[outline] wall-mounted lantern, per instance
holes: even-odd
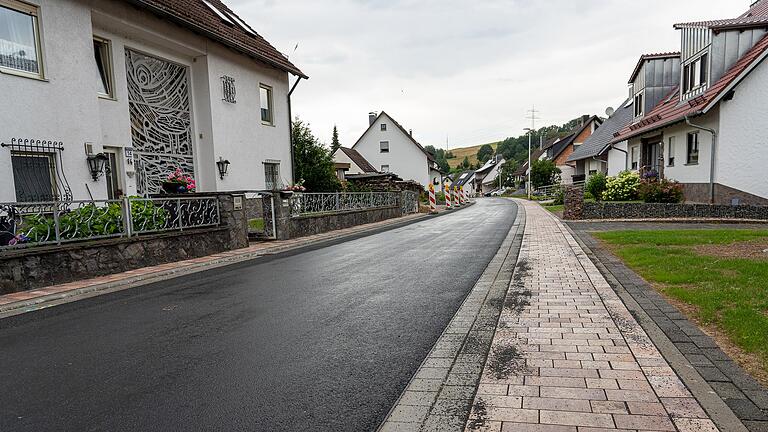
[[[227,160],[225,160],[221,157],[219,157],[219,159],[216,163],[220,177],[223,181],[225,175],[227,174],[229,164],[231,163]]]
[[[87,161],[90,173],[94,181],[97,181],[100,176],[104,173],[104,167],[107,160],[108,160],[107,156],[101,153],[94,155],[87,155]]]

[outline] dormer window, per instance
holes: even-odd
[[[692,61],[683,68],[683,87],[684,93],[689,93],[704,87],[706,87],[708,79],[709,62],[708,61],[708,54],[705,54],[700,57]]]
[[[634,116],[636,117],[640,117],[644,115],[644,101],[643,92],[640,92],[634,96]]]

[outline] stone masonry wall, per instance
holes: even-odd
[[[355,226],[377,222],[402,216],[402,211],[399,206],[385,208],[361,210],[330,214],[309,215],[291,218],[289,216],[284,222],[284,234],[289,238],[295,238],[309,236],[326,232],[348,228]]]
[[[580,219],[655,219],[678,218],[744,219],[768,220],[768,206],[742,206],[695,204],[670,204],[648,203],[617,203],[605,202],[603,203],[584,203]],[[566,203],[566,212],[569,210]]]

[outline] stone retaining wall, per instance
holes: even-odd
[[[680,218],[721,219],[743,219],[768,220],[768,206],[751,206],[745,205],[741,206],[696,204],[670,204],[648,203],[613,203],[609,202],[599,203],[584,202],[582,207],[580,216],[573,218],[586,220],[603,219],[657,219]]]
[[[233,196],[228,194],[205,194],[218,196],[222,226],[125,238],[104,239],[3,251],[0,255],[0,294],[12,293],[132,270],[138,268],[174,262],[204,256],[248,246],[247,220],[244,209],[235,210]]]
[[[287,216],[278,221],[278,238],[283,239],[302,237],[328,232],[381,221],[396,218],[403,216],[402,210],[400,206],[393,207],[359,210],[338,213],[326,214],[309,215],[294,217]]]

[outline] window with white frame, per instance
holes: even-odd
[[[630,149],[631,165],[631,169],[633,170],[637,170],[639,165],[639,148],[637,147],[633,147]]]
[[[389,153],[390,150],[389,145],[389,141],[381,141],[380,144],[380,153]]]
[[[38,14],[38,7],[16,0],[0,0],[0,71],[25,76],[37,78],[43,78],[42,58]]]
[[[704,54],[683,67],[683,92],[688,93],[703,87],[707,86],[709,66],[708,54]]]
[[[381,172],[385,173],[389,173],[390,171],[390,166],[388,165],[381,165]]]
[[[276,190],[281,188],[282,186],[280,178],[280,164],[272,162],[264,162],[265,178],[265,185],[267,190]]]
[[[635,95],[634,98],[634,116],[637,117],[644,115],[644,98],[642,90],[641,92]]]
[[[263,124],[272,125],[274,124],[273,101],[273,92],[272,88],[266,85],[262,84],[260,86],[260,102],[261,120]]]
[[[383,131],[387,131],[387,125],[386,123],[382,123],[380,126],[380,130]]]
[[[675,146],[676,142],[675,141],[676,137],[672,136],[674,137],[669,137],[668,141],[667,156],[668,162],[668,166],[673,167],[675,166]]]
[[[114,97],[114,88],[113,81],[111,45],[109,41],[105,39],[93,37],[94,53],[94,57],[96,68],[98,75],[96,79],[97,83],[97,93],[101,96],[112,98]]]
[[[687,156],[686,160],[688,165],[694,165],[698,164],[699,160],[699,132],[693,132],[688,134],[687,139]]]

